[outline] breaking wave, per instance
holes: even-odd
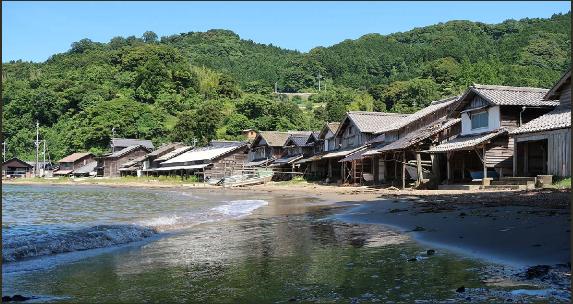
[[[203,223],[245,216],[250,214],[255,210],[269,203],[263,200],[234,200],[213,208],[206,212],[183,215],[162,216],[153,218],[133,224],[121,224],[99,225],[87,228],[55,234],[4,235],[3,228],[2,254],[2,263],[19,261],[28,258],[101,248],[122,245],[143,240],[167,231],[172,231],[191,227]]]
[[[71,232],[53,235],[44,235],[40,236],[36,235],[19,236],[14,239],[4,239],[2,246],[2,259],[3,263],[17,261],[27,258],[62,253],[92,249],[124,244],[142,240],[156,234],[156,230],[152,228],[133,225],[100,225]]]

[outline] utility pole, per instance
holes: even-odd
[[[38,164],[39,158],[39,123],[37,120],[36,125],[36,166],[35,171],[36,169],[35,176],[39,176],[39,162]]]
[[[3,162],[7,161],[6,160],[6,142],[4,142],[6,141],[2,142],[3,148]]]
[[[43,155],[42,172],[42,176],[45,176],[46,164],[46,141],[44,138],[43,143]]]
[[[275,93],[278,93],[278,82],[275,82],[275,86],[274,89]]]
[[[320,92],[321,90],[321,77],[322,77],[319,71],[317,78],[318,78],[318,88]]]
[[[195,138],[194,137],[192,141],[193,143],[193,148],[197,147],[196,146],[196,144],[198,140]]]

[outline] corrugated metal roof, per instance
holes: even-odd
[[[112,138],[111,141],[112,146],[117,147],[127,147],[131,146],[140,145],[152,150],[154,149],[154,147],[153,143],[149,140],[134,139],[126,138]]]
[[[352,120],[361,133],[377,133],[384,132],[390,126],[396,123],[409,116],[408,114],[377,112],[354,111],[347,113],[347,118]]]
[[[325,154],[321,157],[322,159],[335,158],[340,157],[344,157],[354,152],[365,148],[365,146],[360,146],[360,147],[342,150],[338,150]]]
[[[558,107],[552,111],[532,120],[525,124],[511,131],[510,134],[514,135],[517,134],[545,131],[566,128],[571,128],[571,109],[567,107]]]
[[[184,170],[201,169],[206,167],[210,165],[211,164],[197,164],[193,165],[187,165],[179,166],[163,167],[145,170],[146,171],[167,171],[180,170]]]
[[[488,133],[473,135],[463,136],[459,136],[448,142],[434,147],[430,148],[429,152],[443,152],[461,150],[467,150],[476,146],[488,140],[507,133],[507,130],[502,128],[496,131]]]
[[[242,146],[231,146],[229,147],[215,148],[211,147],[207,147],[197,148],[165,161],[161,163],[162,166],[171,164],[176,163],[181,163],[201,161],[209,161],[217,157],[230,152],[237,149]]]
[[[89,152],[75,152],[77,153],[73,153],[65,157],[58,161],[60,163],[65,163],[74,162],[83,158],[87,156],[92,155],[93,157],[93,154]]]

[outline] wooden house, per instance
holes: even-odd
[[[87,165],[87,164],[92,163],[96,161],[94,154],[87,152],[76,152],[78,153],[73,153],[63,158],[58,161],[59,168],[53,172],[53,175],[67,176],[72,174],[76,170]]]
[[[568,70],[562,77],[544,96],[545,101],[558,100],[559,104],[554,110],[530,121],[509,133],[515,139],[513,166],[513,176],[520,176],[552,175],[562,177],[571,177],[571,70]]]
[[[272,165],[274,167],[285,167],[294,169],[294,162],[301,159],[312,155],[314,151],[314,145],[308,142],[312,135],[312,132],[308,132],[291,134],[288,138],[283,146],[284,153],[283,153],[282,157],[275,159]]]
[[[175,142],[177,143],[171,143],[165,144],[153,151],[145,155],[136,158],[132,160],[121,165],[120,169],[121,175],[141,176],[143,171],[151,168],[158,167],[158,163],[155,162],[156,159],[169,153],[177,149],[185,146],[181,143]]]
[[[449,182],[465,182],[473,180],[480,180],[484,177],[490,177],[495,178],[513,175],[513,165],[514,141],[507,133],[522,125],[550,111],[557,106],[559,102],[549,101],[543,98],[549,90],[537,88],[484,85],[475,84],[469,87],[455,106],[454,118],[461,118],[461,129],[459,134],[454,138],[429,149],[429,153],[441,153],[445,155],[446,169],[446,175]]]
[[[377,137],[379,133],[384,131],[387,127],[396,123],[407,117],[407,114],[356,111],[354,112],[348,112],[346,116],[342,121],[335,135],[335,144],[338,149],[323,156],[322,159],[331,159],[329,166],[340,166],[340,177],[343,183],[355,183],[362,179],[361,172],[366,171],[371,171],[372,162],[362,162],[356,153],[366,150],[369,146],[371,141]],[[332,168],[328,171],[337,171],[337,169]],[[354,154],[356,157],[349,157]]]
[[[405,187],[406,178],[415,180],[419,183],[425,178],[422,171],[431,172],[434,178],[439,179],[440,171],[437,157],[422,152],[450,137],[459,133],[460,119],[447,117],[452,113],[452,109],[459,100],[459,96],[455,96],[432,102],[427,106],[395,123],[384,128],[371,142],[370,148],[362,152],[361,159],[356,161],[371,162],[371,171],[362,171],[363,175],[369,174],[371,178],[362,178],[361,182],[371,181],[375,184],[392,182],[396,185],[400,184]],[[360,153],[352,156],[354,160]],[[428,178],[431,174],[426,174]]]
[[[9,178],[25,178],[32,177],[33,173],[33,169],[34,167],[30,164],[15,157],[3,162],[2,168],[2,177]]]
[[[209,146],[194,148],[160,163],[159,167],[147,170],[152,174],[161,175],[165,174],[174,175],[185,177],[192,175],[197,175],[206,179],[219,178],[230,175],[235,171],[241,170],[247,159],[248,145],[246,142],[227,142],[223,144],[220,142],[212,142]]]
[[[291,134],[297,134],[310,133],[307,131],[291,131],[287,132],[273,131],[259,131],[256,137],[251,144],[249,153],[247,166],[254,167],[267,165],[284,156],[286,152],[284,146]]]
[[[257,134],[256,130],[252,129],[246,129],[241,131],[242,135],[247,139],[247,141],[251,142],[256,138]]]
[[[98,162],[96,170],[100,176],[109,177],[117,177],[121,176],[120,168],[126,163],[146,155],[152,150],[144,146],[140,145],[133,145],[112,153],[108,155],[98,158]]]
[[[328,169],[333,167],[329,165],[329,159],[322,159],[323,155],[335,150],[336,146],[335,141],[335,135],[340,123],[338,122],[327,122],[323,127],[320,132],[313,132],[308,140],[308,144],[312,143],[314,147],[314,153],[295,162],[295,163],[304,174],[304,176],[313,179],[325,179],[329,177],[331,180],[334,173],[336,177],[341,173],[337,172],[333,172]]]

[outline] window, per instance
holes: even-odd
[[[488,113],[486,110],[485,112],[481,112],[472,114],[471,117],[471,126],[472,130],[474,129],[487,128],[488,126]]]

